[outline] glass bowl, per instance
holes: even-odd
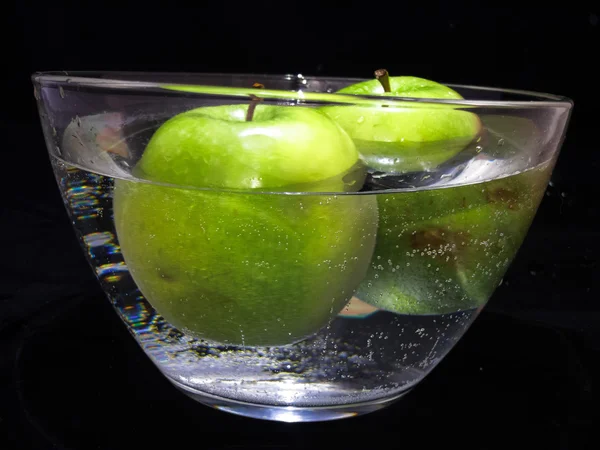
[[[397,97],[393,93],[338,91],[366,80],[295,75],[74,72],[33,74],[34,92],[52,165],[66,209],[88,260],[108,298],[140,347],[173,385],[200,402],[235,414],[288,422],[338,419],[375,411],[399,399],[424,378],[461,338],[493,293],[523,241],[545,191],[565,133],[572,106],[570,99],[532,92],[449,85],[458,98]]]

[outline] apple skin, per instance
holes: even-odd
[[[402,314],[442,314],[471,309],[485,304],[500,282],[508,266],[515,256],[527,232],[545,190],[549,175],[549,167],[531,170],[515,176],[479,184],[395,194],[382,194],[379,199],[380,222],[376,247],[371,267],[356,296],[365,302],[382,309]]]
[[[385,106],[328,106],[320,109],[341,126],[353,139],[363,159],[371,169],[391,173],[402,173],[415,171],[432,170],[460,152],[476,138],[481,129],[481,122],[476,114],[461,110],[455,105],[416,103],[407,108],[405,101],[402,106],[389,105]],[[384,92],[380,82],[376,79],[355,84],[339,90],[337,94],[374,95],[417,98],[453,99],[459,100],[463,97],[454,90],[435,82],[417,77],[400,76],[390,78],[391,92]]]
[[[244,121],[248,105],[226,105],[193,109],[175,116],[162,125],[152,137],[137,167],[138,173],[152,178],[156,173],[161,181],[183,186],[235,189],[265,189],[280,190],[288,185],[309,184],[337,177],[357,164],[359,155],[350,138],[337,124],[313,109],[298,107],[285,107],[270,105],[257,105],[252,121]]]
[[[152,138],[136,169],[137,173],[152,181],[182,185],[225,188],[212,190],[192,189],[115,179],[114,202],[114,219],[120,246],[131,275],[150,304],[171,324],[190,336],[224,344],[254,346],[286,345],[312,335],[328,324],[351,298],[366,273],[375,244],[378,217],[376,197],[367,195],[305,194],[266,193],[262,191],[289,191],[289,186],[302,186],[306,192],[324,187],[348,190],[348,181],[344,179],[356,165],[359,156],[352,142],[338,126],[317,111],[294,107],[284,107],[295,111],[274,111],[272,116],[262,115],[270,106],[260,105],[256,108],[255,123],[242,121],[247,109],[245,104],[190,111],[167,121]],[[318,164],[311,160],[311,151],[325,156],[329,161]],[[351,183],[351,189],[359,190],[361,182]]]
[[[379,80],[375,79],[368,80],[350,85],[337,91],[338,94],[371,95],[379,95],[395,97],[422,98],[455,99],[463,99],[459,93],[444,85],[427,79],[411,76],[395,76],[389,78],[390,88],[390,92],[385,92],[383,87]]]

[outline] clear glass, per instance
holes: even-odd
[[[222,74],[101,73],[35,73],[33,83],[46,143],[62,197],[81,245],[106,294],[134,338],[158,368],[176,387],[202,403],[233,413],[279,421],[308,421],[338,419],[377,410],[401,397],[424,378],[462,337],[497,287],[526,234],[547,185],[563,139],[572,106],[571,100],[546,94],[451,85],[464,99],[441,100],[335,93],[340,89],[364,80],[335,78]],[[191,115],[191,123],[169,133],[149,151],[158,129],[181,113],[195,109],[231,105],[247,112],[254,95],[260,98],[253,120]],[[467,141],[445,133],[453,120],[477,125]],[[213,146],[196,148],[184,139],[193,129]],[[358,148],[359,158],[351,165],[332,149]],[[372,122],[372,128],[355,132],[353,123]],[[267,151],[274,153],[261,161],[252,155]],[[276,162],[279,150],[287,156]],[[252,88],[257,81],[267,89]]]

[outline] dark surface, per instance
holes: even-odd
[[[315,448],[329,440],[333,449],[366,438],[368,447],[383,446],[378,437],[391,433],[399,447],[415,439],[421,448],[439,444],[482,449],[524,445],[534,448],[600,448],[598,435],[600,326],[598,255],[600,251],[597,124],[598,76],[589,63],[600,47],[599,8],[571,2],[558,9],[482,8],[471,5],[406,4],[401,11],[368,20],[352,9],[310,11],[317,6],[294,4],[294,17],[272,21],[253,19],[268,6],[249,4],[241,13],[228,4],[192,9],[164,9],[151,13],[146,8],[50,4],[18,3],[3,16],[12,38],[7,50],[12,69],[2,71],[3,83],[16,100],[0,109],[3,143],[3,193],[0,214],[2,253],[0,267],[0,449],[136,449],[160,442],[167,448]],[[524,245],[489,305],[448,357],[412,393],[388,409],[359,418],[320,424],[280,424],[241,418],[199,405],[174,389],[135,344],[104,297],[76,241],[53,178],[35,112],[29,74],[38,69],[106,69],[268,72],[285,72],[366,77],[382,64],[395,73],[423,76],[441,81],[540,90],[568,96],[575,100],[574,113],[553,180]]]

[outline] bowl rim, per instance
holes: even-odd
[[[222,78],[229,77],[254,77],[262,79],[298,81],[300,86],[307,80],[324,81],[343,81],[354,83],[370,80],[372,78],[358,78],[294,74],[256,73],[191,72],[130,71],[44,71],[32,73],[31,78],[34,85],[47,86],[58,85],[60,86],[134,90],[143,90],[165,94],[190,95],[213,95],[229,97],[247,97],[258,92],[252,87],[234,87],[211,84],[148,81],[125,79],[125,77],[147,76],[178,77],[182,76]],[[283,100],[293,100],[323,103],[344,104],[380,105],[385,104],[399,106],[403,104],[407,106],[446,105],[461,107],[485,107],[508,108],[565,108],[570,110],[575,103],[569,97],[534,91],[438,82],[451,88],[518,95],[531,98],[531,100],[484,100],[419,98],[411,97],[330,93],[304,91],[300,88],[296,90],[270,89],[260,89],[261,97]]]

